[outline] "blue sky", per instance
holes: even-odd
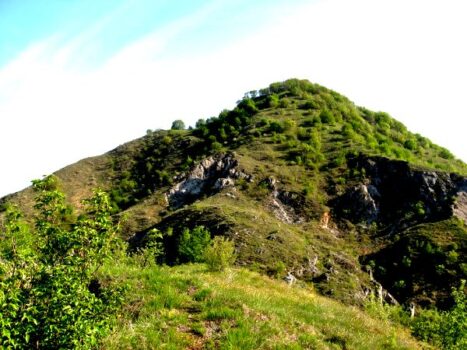
[[[262,0],[251,1],[241,0],[214,1],[204,0],[179,0],[175,1],[153,0],[106,0],[102,1],[88,0],[3,0],[0,4],[0,37],[2,44],[0,64],[5,64],[13,57],[19,54],[30,45],[47,38],[54,38],[55,50],[70,41],[79,40],[80,44],[76,51],[72,64],[84,63],[92,68],[102,64],[114,54],[132,42],[152,33],[159,28],[169,27],[174,23],[192,18],[174,40],[168,43],[165,54],[177,55],[215,49],[226,42],[253,32],[269,21],[269,16],[279,9],[288,8],[307,3],[306,1]]]
[[[452,150],[459,157],[467,161],[467,149],[464,135],[467,117],[464,105],[467,77],[465,39],[467,23],[463,18],[467,8],[463,0],[234,0],[0,0],[0,9],[0,142],[2,169],[0,176],[0,196],[24,188],[33,179],[58,169],[82,158],[100,154],[144,134],[147,129],[168,128],[175,118],[192,125],[198,118],[216,115],[224,108],[231,108],[245,91],[264,87],[273,82],[295,77],[308,79],[343,93],[358,104],[376,110],[386,111],[411,129]]]

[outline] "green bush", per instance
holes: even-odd
[[[462,280],[459,289],[453,289],[452,295],[456,304],[451,310],[439,312],[435,310],[423,310],[415,320],[411,326],[412,331],[420,340],[428,341],[443,349],[454,350],[467,349],[467,297],[464,292],[465,288],[465,280]]]
[[[204,255],[204,259],[210,270],[215,271],[222,271],[226,268],[232,265],[235,261],[236,257],[234,252],[235,250],[234,242],[225,238],[221,236],[216,236],[212,241],[210,245],[206,249]]]
[[[204,253],[207,247],[211,242],[211,235],[209,231],[203,226],[197,226],[191,231],[187,228],[183,231],[180,237],[178,247],[179,258],[181,262],[200,262],[204,260]]]
[[[156,262],[157,257],[163,252],[163,245],[161,240],[163,236],[161,232],[157,229],[153,229],[148,232],[145,238],[142,247],[138,248],[133,256],[133,260],[137,263],[138,266],[144,268],[154,266]]]
[[[444,159],[453,159],[455,158],[453,154],[448,150],[444,148],[440,148],[439,152],[439,156]]]
[[[222,148],[223,147],[221,143],[217,142],[213,142],[211,145],[211,150],[216,151],[220,151]]]
[[[417,147],[417,143],[415,139],[409,139],[404,142],[404,147],[407,149],[411,150],[415,150]]]
[[[285,275],[286,269],[287,267],[283,261],[276,261],[272,267],[268,268],[268,274],[276,278],[281,278]]]
[[[269,131],[271,132],[280,133],[284,132],[285,128],[280,123],[276,121],[272,121],[269,125]]]
[[[240,108],[250,115],[253,115],[258,112],[258,109],[253,99],[247,98],[242,99],[238,105],[239,109]]]
[[[322,123],[327,124],[332,124],[335,122],[335,118],[332,112],[328,110],[324,109],[326,110],[322,110],[319,116]]]
[[[268,105],[270,108],[274,108],[278,106],[279,104],[279,96],[276,94],[272,94],[268,96]]]
[[[6,349],[18,348],[23,349],[87,349],[96,348],[100,340],[110,329],[110,321],[123,301],[121,289],[104,286],[98,281],[96,273],[104,262],[117,247],[116,228],[110,216],[110,202],[105,193],[96,190],[93,197],[84,201],[87,211],[71,223],[63,193],[57,190],[57,179],[49,176],[42,180],[34,180],[33,186],[37,194],[35,207],[38,213],[35,219],[34,240],[31,240],[30,231],[21,223],[18,211],[9,211],[0,247],[0,347]]]
[[[291,119],[285,119],[283,122],[283,129],[286,131],[292,130],[296,125],[295,121]]]

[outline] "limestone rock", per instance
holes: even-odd
[[[330,203],[333,208],[333,216],[344,218],[356,224],[370,224],[375,221],[385,224],[403,226],[411,225],[421,222],[442,220],[455,215],[466,221],[467,217],[467,179],[455,174],[444,173],[446,172],[416,170],[411,168],[407,162],[387,159],[382,157],[369,157],[361,155],[349,160],[349,166],[354,169],[359,169],[365,176],[361,183],[348,189]]]
[[[173,186],[167,194],[167,200],[170,206],[174,208],[178,208],[186,204],[190,204],[204,195],[211,195],[218,192],[227,187],[231,187],[235,185],[235,179],[241,178],[251,182],[252,177],[238,169],[238,162],[232,154],[220,154],[222,155],[212,156],[205,159],[193,167],[191,171],[180,182]]]

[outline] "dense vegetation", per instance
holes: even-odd
[[[116,230],[109,215],[109,201],[104,193],[97,191],[93,197],[85,201],[86,213],[74,219],[70,210],[65,204],[63,194],[56,189],[57,184],[54,176],[33,182],[37,193],[35,209],[39,210],[32,229],[20,221],[20,213],[11,207],[7,212],[5,226],[0,244],[0,343],[3,349],[87,349],[96,348],[100,339],[109,331],[111,317],[114,316],[123,301],[121,288],[110,285],[104,286],[97,278],[97,272],[118,248]]]
[[[421,193],[410,191],[413,181],[401,186],[397,179],[417,173],[419,178],[425,173],[454,183],[467,174],[467,166],[447,150],[412,132],[384,112],[373,112],[357,106],[338,93],[308,81],[293,79],[246,93],[233,110],[226,110],[187,129],[183,120],[174,121],[170,130],[147,131],[146,136],[121,146],[103,156],[84,160],[38,182],[32,188],[7,198],[24,212],[23,217],[2,200],[0,255],[0,317],[3,348],[109,348],[272,349],[419,348],[423,346],[408,335],[409,330],[420,339],[441,348],[460,349],[465,346],[467,330],[463,279],[467,279],[467,232],[464,221],[452,216],[450,209],[456,200],[454,192],[444,191],[433,204]],[[351,194],[363,185],[369,189],[375,176],[366,165],[379,163],[394,171],[394,182],[385,191],[398,194],[382,201],[378,220],[368,219],[366,212],[356,214],[348,204],[356,204]],[[214,176],[198,194],[176,206],[171,204],[169,194],[195,172],[198,176],[190,186],[199,185],[205,177]],[[401,302],[397,307],[380,302],[379,287]],[[296,275],[299,280],[288,286],[281,279]],[[409,304],[416,303],[415,318],[409,318]],[[107,190],[109,198],[102,191],[92,192],[95,187]],[[69,195],[66,201],[57,184]]]

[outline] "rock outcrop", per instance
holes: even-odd
[[[407,162],[392,160],[380,157],[359,156],[349,160],[349,167],[358,171],[362,176],[361,183],[350,188],[342,195],[334,199],[331,203],[335,216],[344,218],[354,223],[369,224],[376,221],[385,224],[406,226],[419,222],[442,220],[455,215],[465,221],[467,217],[467,179],[456,174],[434,171],[413,170]]]
[[[467,180],[466,180],[458,193],[455,201],[452,207],[453,214],[463,221],[467,226]]]
[[[284,191],[280,189],[278,185],[279,181],[272,177],[270,177],[262,181],[272,192],[268,201],[268,205],[276,217],[283,222],[288,224],[301,223],[305,220],[303,213],[305,202],[304,196],[296,192]]]
[[[198,163],[183,180],[171,188],[167,195],[167,200],[171,208],[178,208],[186,204],[189,204],[205,195],[211,195],[218,192],[227,187],[231,187],[235,185],[235,180],[242,178],[248,181],[252,180],[251,176],[243,172],[238,169],[238,162],[232,154],[220,154],[222,155],[212,156],[207,158]]]

